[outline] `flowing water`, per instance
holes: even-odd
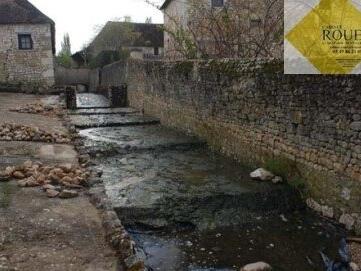
[[[292,271],[324,270],[319,254],[322,249],[330,256],[335,256],[339,241],[344,234],[343,230],[331,222],[321,218],[305,208],[297,191],[286,185],[277,185],[254,181],[249,178],[250,169],[241,166],[237,162],[210,151],[204,143],[198,139],[161,126],[152,118],[146,118],[129,109],[112,113],[101,110],[98,117],[93,109],[82,109],[75,112],[73,121],[79,127],[89,128],[79,132],[85,139],[85,146],[91,155],[98,168],[104,170],[103,178],[107,193],[120,218],[137,243],[139,257],[144,259],[149,270],[179,271],[186,270],[239,270],[242,265],[258,261],[267,261],[277,270]],[[91,99],[96,99],[96,95],[78,100],[86,102],[86,106],[91,107]],[[101,120],[103,128],[99,128],[97,120]]]

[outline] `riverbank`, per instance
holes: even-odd
[[[40,187],[32,188],[19,188],[15,179],[8,182],[0,182],[0,270],[27,270],[31,271],[46,270],[58,271],[71,270],[102,270],[107,271],[118,270],[118,259],[115,253],[108,245],[103,227],[101,214],[90,202],[84,190],[80,191],[78,197],[70,199],[49,199],[46,194],[42,192]],[[19,165],[28,160],[38,161],[48,165],[63,163],[78,164],[78,155],[74,148],[71,144],[58,144],[38,142],[12,141],[0,141],[0,167],[2,171],[6,166]],[[55,115],[32,114],[26,113],[10,112],[11,109],[29,104],[57,102],[57,98],[19,94],[1,93],[0,98],[0,124],[11,123],[39,128],[48,132],[55,132],[70,135],[61,120]]]

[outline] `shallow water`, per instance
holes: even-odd
[[[214,230],[204,231],[190,230],[192,231],[150,232],[144,233],[133,228],[127,228],[141,248],[139,254],[145,258],[147,266],[152,270],[160,270],[164,271],[171,270],[179,271],[184,270],[238,270],[246,264],[259,261],[265,261],[273,266],[274,270],[285,271],[303,271],[324,270],[318,251],[325,249],[328,255],[335,256],[339,240],[343,235],[342,231],[328,222],[319,218],[310,212],[302,212],[285,215],[287,223],[279,216],[255,218],[255,222],[237,227],[218,228]]]
[[[101,95],[88,93],[84,93],[82,94],[77,94],[77,108],[108,108],[110,104],[108,99],[105,97]]]
[[[98,168],[104,171],[103,178],[108,196],[122,221],[137,243],[139,256],[143,257],[149,270],[179,271],[186,270],[194,271],[201,270],[213,271],[230,270],[238,270],[245,264],[260,261],[267,261],[278,271],[305,271],[324,270],[319,253],[322,249],[331,257],[336,255],[339,240],[346,233],[335,224],[320,217],[305,208],[296,191],[286,185],[276,185],[249,180],[249,173],[251,169],[243,167],[232,160],[211,152],[199,140],[158,125],[139,126],[132,127],[92,128],[80,132],[85,139],[85,147],[100,155],[94,155]],[[80,123],[88,119],[78,119]]]
[[[146,149],[162,147],[182,146],[189,145],[187,146],[205,144],[197,138],[189,136],[186,136],[175,131],[164,127],[160,125],[149,125],[145,126],[139,125],[138,126],[126,127],[115,127],[93,128],[82,130],[79,132],[85,139],[85,145],[88,147],[100,147],[102,146],[114,149],[114,148],[121,149],[129,148]]]
[[[118,114],[123,115],[139,113],[137,110],[130,108],[96,108],[92,109],[81,109],[73,110],[69,111],[68,115],[97,115],[102,114],[100,115],[105,115],[110,114],[108,115]]]

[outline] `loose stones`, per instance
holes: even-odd
[[[249,264],[243,267],[240,271],[265,271],[272,270],[272,267],[268,264],[264,262],[256,262],[258,263]]]
[[[46,166],[39,162],[26,161],[23,165],[12,167],[7,167],[4,172],[0,172],[0,181],[7,181],[13,178],[18,180],[18,187],[35,187],[42,186],[42,190],[46,193],[49,198],[59,197],[62,198],[72,198],[77,197],[79,193],[73,189],[81,189],[88,185],[88,180],[91,174],[85,169],[81,167],[69,164],[65,164],[57,166]]]
[[[259,168],[250,174],[250,177],[253,179],[263,181],[271,181],[275,176],[275,175],[265,169],[261,168]]]

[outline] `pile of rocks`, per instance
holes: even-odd
[[[39,142],[58,143],[71,143],[69,136],[63,134],[55,133],[50,133],[35,127],[20,125],[9,123],[5,123],[0,126],[0,140],[5,141],[35,141]]]
[[[78,196],[78,190],[88,186],[88,179],[90,176],[90,172],[81,167],[68,164],[64,164],[57,166],[46,166],[39,162],[26,161],[23,165],[11,167],[7,167],[4,172],[0,172],[0,181],[8,181],[12,179],[17,179],[20,187],[41,187],[48,197],[53,198],[57,197],[62,198],[73,198]]]
[[[63,115],[63,111],[62,108],[50,105],[45,105],[42,103],[37,103],[33,104],[27,104],[23,106],[11,109],[9,111],[23,113],[35,114],[52,115],[56,115],[60,116]]]

